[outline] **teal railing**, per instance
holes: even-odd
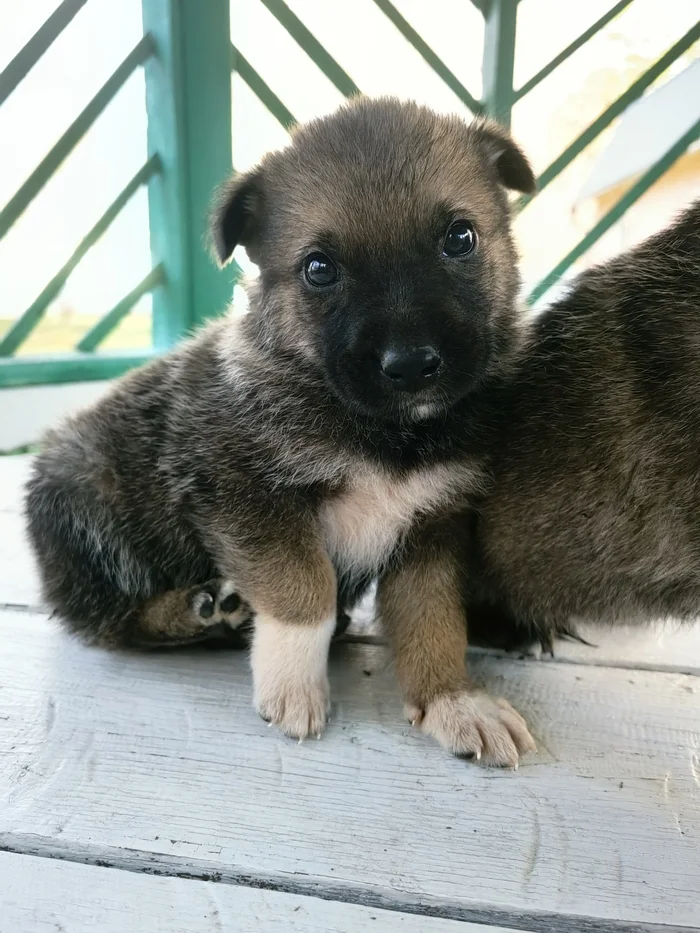
[[[295,124],[294,115],[230,40],[230,0],[142,0],[144,35],[0,212],[0,240],[44,187],[136,69],[145,69],[148,158],[76,247],[71,256],[0,339],[0,387],[111,378],[143,362],[174,343],[203,320],[225,309],[231,294],[231,280],[215,269],[202,246],[206,212],[212,190],[231,170],[231,73],[233,69],[286,131]],[[16,355],[62,289],[72,272],[142,185],[148,188],[152,267],[146,276],[79,340],[71,352],[39,357]],[[489,115],[509,126],[512,108],[635,0],[620,0],[518,89],[513,84],[518,0],[470,0],[484,16],[483,95],[477,100],[389,0],[373,0],[382,13],[471,113]],[[538,177],[538,190],[545,188],[700,37],[700,20],[594,120]],[[700,136],[700,120],[642,176],[530,293],[530,302],[538,300]],[[88,1],[64,0],[0,74],[0,106]],[[283,0],[240,0],[263,5],[340,92],[348,97],[362,90]],[[147,292],[153,295],[152,347],[138,352],[107,352],[99,348]],[[523,197],[518,206],[523,210],[531,199]]]

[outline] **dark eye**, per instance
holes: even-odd
[[[304,264],[304,273],[307,280],[312,286],[319,287],[326,287],[334,284],[338,276],[338,270],[334,263],[328,257],[321,253],[314,253],[306,258]]]
[[[469,221],[463,220],[458,220],[449,227],[444,239],[443,248],[443,255],[451,258],[465,256],[473,252],[477,244],[477,235],[474,227]]]

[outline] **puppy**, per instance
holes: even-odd
[[[241,625],[255,611],[251,661],[256,709],[289,736],[321,733],[330,707],[326,657],[338,614],[376,576],[379,603],[411,719],[456,754],[507,767],[534,745],[524,722],[506,702],[472,690],[464,667],[466,640],[460,578],[461,552],[445,529],[444,516],[483,485],[484,442],[472,429],[475,400],[510,366],[520,340],[515,304],[519,285],[506,190],[532,191],[534,176],[522,152],[499,127],[434,114],[414,104],[360,99],[297,131],[288,149],[268,155],[257,168],[227,183],[212,214],[212,243],[222,265],[241,243],[260,270],[246,317],[221,319],[169,354],[121,380],[101,402],[53,431],[36,461],[27,494],[28,523],[48,602],[72,632],[100,645],[145,647],[196,641]]]
[[[571,632],[573,617],[605,622],[698,618],[700,608],[700,200],[669,227],[627,253],[581,275],[568,294],[534,322],[517,368],[484,398],[484,420],[495,432],[490,463],[493,481],[477,510],[463,517],[463,529],[474,537],[464,577],[470,635],[512,646],[537,640],[551,652],[553,637]]]

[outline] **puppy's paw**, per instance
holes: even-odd
[[[319,624],[299,625],[284,623],[264,615],[257,615],[255,625],[251,661],[254,685],[254,704],[261,717],[277,726],[287,735],[301,740],[310,735],[320,736],[329,716],[329,687],[327,673],[327,659],[330,642],[336,623],[335,616]]]
[[[311,735],[320,736],[327,722],[330,711],[330,698],[328,680],[324,679],[316,682],[293,681],[288,683],[263,684],[256,690],[255,707],[262,718],[289,736],[301,740]]]
[[[523,718],[504,699],[493,699],[485,693],[465,691],[454,694],[446,694],[435,697],[423,711],[414,706],[406,706],[406,714],[411,722],[436,739],[445,748],[459,757],[480,760],[483,764],[494,767],[517,768],[520,756],[529,751],[536,751],[536,747]]]
[[[188,595],[188,601],[191,610],[203,628],[222,626],[235,629],[250,621],[252,612],[248,604],[243,601],[236,591],[235,585],[230,581],[222,581],[214,580],[191,590]]]

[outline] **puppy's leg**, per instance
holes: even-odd
[[[536,748],[524,720],[504,699],[493,699],[484,692],[470,688],[465,666],[466,628],[457,568],[457,558],[448,547],[432,539],[408,547],[400,562],[380,578],[378,594],[380,616],[392,644],[398,677],[405,696],[405,711],[410,721],[435,738],[452,753],[461,757],[480,759],[484,764],[503,767],[517,767],[519,756]]]
[[[118,644],[141,648],[172,647],[210,640],[226,641],[230,646],[245,647],[244,634],[252,618],[251,608],[244,603],[231,582],[218,580],[194,587],[171,590],[153,597],[129,617],[119,636]],[[103,637],[102,642],[106,644],[109,638]]]
[[[330,695],[327,674],[327,662],[329,646],[336,624],[335,614],[314,623],[294,624],[263,614],[258,614],[255,621],[251,662],[253,674],[255,707],[263,719],[278,726],[286,735],[301,739],[311,735],[320,735],[327,721],[330,710]]]
[[[329,687],[327,673],[327,661],[330,642],[336,627],[336,579],[331,562],[321,548],[309,546],[298,549],[281,550],[276,554],[257,553],[253,562],[248,562],[241,579],[242,590],[256,611],[251,656],[255,708],[264,719],[276,725],[287,735],[301,739],[311,735],[320,735],[329,715]]]

